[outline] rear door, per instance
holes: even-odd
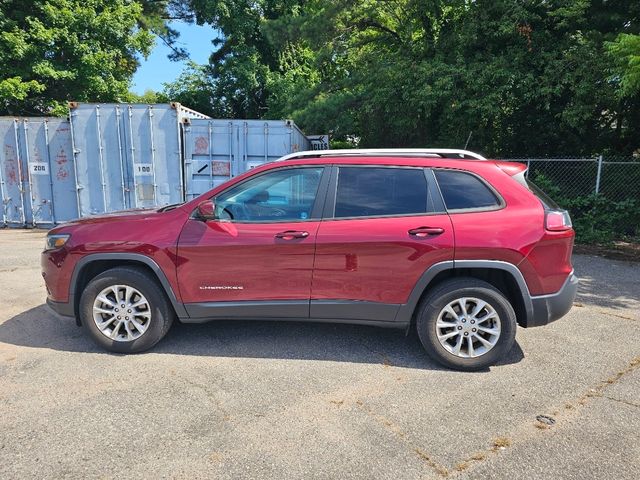
[[[454,234],[450,218],[446,213],[432,173],[428,168],[345,165],[334,167],[323,220],[320,225],[316,241],[316,254],[312,285],[310,313],[312,318],[336,318],[381,321],[393,321],[400,305],[406,302],[419,277],[432,265],[439,262],[454,260]]]

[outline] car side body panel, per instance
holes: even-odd
[[[324,220],[318,231],[312,293],[312,313],[314,300],[350,300],[394,304],[402,304],[406,302],[419,277],[433,264],[453,259],[454,236],[450,218],[443,214],[383,218],[371,218]],[[442,228],[443,234],[424,237],[413,236],[408,231],[422,226]]]
[[[493,260],[506,262],[519,267],[525,279],[531,295],[543,295],[559,291],[567,277],[573,269],[571,262],[571,255],[574,232],[570,230],[562,232],[549,232],[544,229],[545,210],[534,194],[514,180],[511,176],[495,166],[492,162],[473,162],[468,168],[465,163],[465,170],[478,174],[502,199],[502,205],[497,208],[478,211],[449,211],[452,220],[456,238],[455,260]]]
[[[185,303],[257,301],[270,300],[309,300],[310,293],[316,235],[320,222],[314,221],[255,224],[217,221],[205,222],[190,218],[185,225],[180,237],[177,270],[182,298]],[[275,237],[279,232],[298,231],[308,233],[306,237],[287,240]]]
[[[177,301],[181,302],[176,275],[177,238],[187,217],[179,208],[167,212],[145,211],[129,212],[90,218],[56,227],[51,233],[62,231],[71,235],[67,244],[62,249],[51,252],[44,252],[41,258],[43,276],[50,291],[50,300],[57,302],[68,302],[70,295],[74,293],[73,279],[77,279],[81,268],[90,264],[86,260],[79,265],[80,260],[95,254],[117,254],[133,254],[148,258],[161,269],[175,295]],[[122,260],[127,260],[123,255]]]

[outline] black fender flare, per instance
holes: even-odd
[[[454,260],[450,261],[445,261],[434,264],[425,271],[416,283],[410,295],[406,304],[401,305],[396,315],[395,322],[410,324],[414,313],[423,294],[428,287],[431,281],[440,273],[449,270],[454,270],[459,268],[470,269],[492,269],[505,271],[511,275],[515,281],[522,297],[526,314],[526,318],[522,320],[526,326],[533,317],[533,302],[527,284],[520,270],[513,264],[507,262],[494,260]]]
[[[159,265],[151,258],[143,254],[131,253],[96,253],[84,256],[76,263],[71,279],[69,291],[69,303],[73,305],[76,321],[80,325],[79,316],[77,310],[79,298],[79,292],[76,292],[77,282],[80,275],[83,269],[92,263],[98,261],[128,261],[141,263],[149,267],[155,274],[171,303],[178,317],[189,317],[182,302],[178,300],[165,274]]]

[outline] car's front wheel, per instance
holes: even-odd
[[[445,366],[460,370],[472,371],[482,369],[493,364],[508,353],[514,344],[517,325],[513,308],[502,292],[487,282],[472,278],[459,278],[445,281],[438,285],[426,296],[417,313],[416,326],[418,335],[429,356]]]
[[[164,337],[173,322],[174,312],[163,291],[154,278],[143,269],[132,267],[119,267],[105,271],[91,280],[86,287],[81,297],[79,311],[82,323],[87,329],[94,341],[107,350],[120,353],[134,353],[143,351],[152,347]]]

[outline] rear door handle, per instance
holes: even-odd
[[[309,233],[306,231],[298,231],[291,230],[287,231],[281,232],[275,234],[275,238],[286,240],[290,240],[302,238],[305,238],[309,236]]]
[[[439,227],[416,227],[418,228],[410,229],[408,232],[410,235],[422,238],[429,236],[433,236],[438,235],[444,233],[444,229]]]

